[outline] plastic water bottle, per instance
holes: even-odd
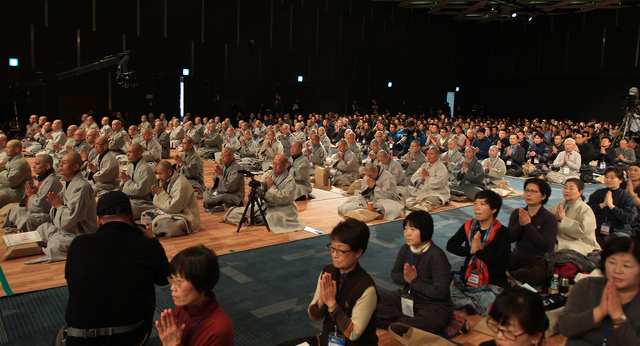
[[[553,274],[553,277],[550,283],[548,291],[549,294],[558,294],[559,292],[559,279],[558,274]]]

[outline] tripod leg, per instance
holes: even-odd
[[[270,229],[269,225],[267,220],[265,211],[263,209],[263,205],[259,198],[256,202],[257,202],[258,206],[258,208],[261,214],[265,225],[268,231],[271,232]]]
[[[241,218],[238,224],[237,232],[238,234],[242,226],[242,224],[246,217],[247,211],[250,208],[246,207]],[[250,194],[249,200],[249,204],[253,203],[252,202],[252,197]]]

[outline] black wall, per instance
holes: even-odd
[[[346,111],[354,98],[364,107],[375,97],[383,109],[415,113],[441,104],[447,91],[460,87],[456,102],[468,110],[473,102],[484,105],[488,114],[518,117],[555,117],[579,119],[612,119],[620,116],[620,96],[639,84],[638,47],[640,28],[640,9],[603,10],[573,15],[539,17],[530,23],[523,20],[482,24],[457,21],[445,16],[430,16],[427,12],[398,9],[393,4],[359,0],[236,0],[204,1],[146,0],[97,0],[93,1],[28,0],[4,3],[0,16],[0,28],[4,34],[0,51],[0,63],[5,67],[10,57],[20,58],[19,68],[0,67],[0,79],[6,86],[0,94],[4,116],[8,118],[10,85],[27,82],[78,67],[78,31],[80,36],[80,67],[124,49],[134,51],[134,67],[139,77],[139,87],[132,89],[121,88],[115,84],[115,66],[33,89],[30,102],[19,99],[21,117],[33,113],[73,120],[78,114],[62,114],[61,97],[95,97],[95,113],[100,116],[109,114],[110,110],[126,110],[140,114],[166,112],[170,116],[176,116],[178,81],[182,68],[191,68],[191,76],[186,77],[186,111],[203,115],[230,115],[230,102],[252,112],[258,103],[270,104],[276,92],[282,93],[286,110],[298,96],[305,111]],[[296,83],[297,75],[304,75],[304,84]],[[388,80],[393,82],[393,89],[386,88]]]

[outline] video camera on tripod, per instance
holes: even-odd
[[[259,196],[257,189],[261,187],[261,181],[255,180],[255,176],[264,173],[262,172],[254,172],[246,170],[238,170],[238,173],[243,174],[251,179],[249,183],[251,190],[249,194],[249,199],[242,216],[238,224],[237,232],[239,232],[245,220],[249,226],[257,225],[258,223],[255,217],[255,209],[257,208],[268,231],[270,232],[270,230],[266,217],[265,211],[267,203],[263,200],[262,196]],[[247,216],[248,211],[249,215]]]

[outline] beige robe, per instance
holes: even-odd
[[[292,156],[288,159],[291,164],[291,167],[289,171],[296,183],[296,188],[294,194],[294,201],[303,196],[308,197],[311,193],[313,189],[310,182],[310,164],[307,158],[303,154],[299,154],[301,155],[294,161]]]
[[[565,208],[566,215],[558,225],[559,230],[557,238],[556,251],[563,249],[571,249],[586,255],[594,250],[600,250],[600,247],[596,240],[595,234],[596,226],[596,218],[591,208],[583,200],[579,199],[567,208]],[[552,206],[548,209],[551,213],[556,214],[559,205],[565,206],[565,200]]]
[[[0,173],[0,208],[1,208],[10,203],[19,203],[25,198],[25,183],[32,179],[31,169],[26,159],[19,153],[7,162],[5,164],[5,168]]]
[[[260,178],[261,186],[258,191],[259,195],[263,196],[267,203],[266,217],[270,230],[276,234],[291,232],[305,228],[306,224],[299,216],[298,208],[294,201],[294,193],[296,186],[295,180],[286,170],[276,177],[272,170],[269,170]],[[270,176],[275,183],[269,188],[265,179]]]
[[[170,218],[183,220],[186,224],[188,233],[194,233],[200,230],[200,222],[199,207],[196,195],[190,183],[185,177],[175,171],[167,183],[161,185],[165,190],[154,196],[153,200],[153,204],[157,209],[153,210],[155,216],[152,223],[153,230],[159,221],[166,218]]]

